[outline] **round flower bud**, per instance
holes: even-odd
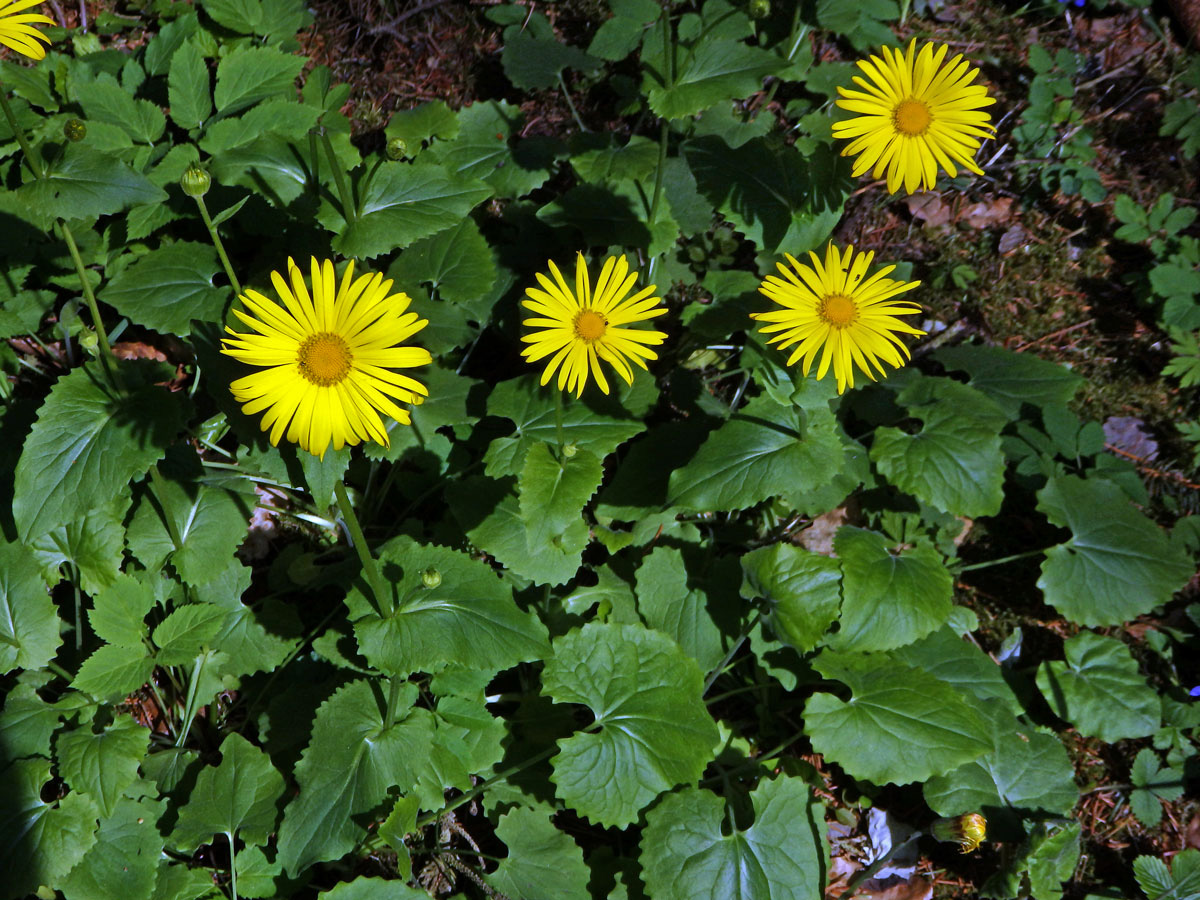
[[[751,18],[756,19],[762,19],[767,17],[770,13],[770,4],[769,0],[749,0],[748,8],[748,12]]]
[[[566,459],[574,458],[578,451],[578,446],[573,442],[564,445],[562,449],[563,455]]]
[[[932,824],[931,833],[938,840],[958,843],[962,853],[970,853],[979,847],[986,838],[987,819],[980,813],[972,813],[950,818],[937,819]]]
[[[196,163],[191,163],[180,179],[180,184],[185,194],[191,197],[203,197],[209,190],[211,183],[211,179],[208,173]]]
[[[396,137],[389,140],[386,146],[386,154],[389,159],[394,161],[407,158],[408,154],[407,142],[403,138]]]
[[[438,587],[442,581],[442,577],[439,571],[435,567],[430,567],[421,572],[421,577],[422,583],[425,587],[430,589]]]
[[[78,337],[78,341],[80,345],[85,351],[94,356],[97,352],[99,343],[98,338],[94,330],[85,327],[80,333]]]
[[[77,118],[71,118],[66,121],[63,126],[63,134],[66,139],[71,142],[78,142],[84,139],[87,131],[85,122]]]

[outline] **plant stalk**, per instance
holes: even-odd
[[[345,177],[338,162],[335,151],[327,131],[322,127],[319,132],[333,173],[343,210],[343,216],[348,226],[357,219],[357,207],[354,205],[352,195],[346,182]]]
[[[1038,549],[1027,551],[994,560],[982,562],[965,566],[958,570],[960,573],[988,568],[994,566],[1000,565],[1045,553],[1045,549]]]
[[[215,225],[209,213],[203,196],[195,196],[194,198],[206,227],[223,266],[228,279],[236,294],[242,294],[242,288],[232,266]]]
[[[376,606],[382,616],[390,616],[394,610],[390,595],[386,590],[386,585],[376,561],[370,552],[359,521],[347,494],[343,482],[339,480],[334,485],[335,496],[344,521],[350,533],[352,543],[358,555],[365,575],[371,590],[375,596]]]

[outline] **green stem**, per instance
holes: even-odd
[[[572,101],[561,70],[558,74],[558,81],[564,97],[568,106],[577,125],[582,132],[590,131],[582,121],[575,106]]]
[[[72,682],[75,677],[53,659],[45,665],[49,670],[68,682]],[[15,646],[19,646],[13,642]]]
[[[669,90],[674,87],[676,75],[675,70],[675,62],[673,50],[673,37],[670,19],[670,0],[666,0],[663,5],[662,10],[663,39],[664,49],[664,64],[666,79],[665,89]]]
[[[0,83],[0,105],[7,121],[16,138],[26,160],[37,179],[41,180],[46,176],[39,160],[34,154],[23,129],[16,120],[7,96],[7,89]]]
[[[669,131],[669,123],[665,118],[660,125],[659,150],[658,162],[652,199],[649,215],[649,222],[652,226],[655,222],[662,194],[665,166],[667,155]]]
[[[338,480],[333,487],[338,505],[351,536],[351,540],[358,555],[365,575],[381,615],[390,616],[394,610],[390,594],[386,590],[386,586],[376,561],[371,554],[359,522],[342,482]]]
[[[75,643],[77,653],[82,650],[83,637],[82,632],[82,601],[80,587],[80,573],[77,565],[70,563],[72,585],[74,597],[75,627]]]
[[[197,205],[204,223],[224,268],[228,279],[237,294],[242,294],[242,289],[230,261],[217,230],[208,211],[204,198],[196,195],[194,199]]]
[[[703,687],[702,693],[703,697],[733,658],[753,629],[758,623],[763,615],[760,610],[748,624],[731,647],[723,659],[710,673]]]
[[[385,729],[389,728],[396,722],[396,709],[398,702],[402,680],[392,676],[389,680],[389,693],[384,721]]]
[[[225,832],[229,842],[231,885],[231,900],[238,900],[237,878],[235,844],[235,832]]]
[[[987,568],[1046,553],[1044,549],[1037,549],[1016,554],[998,559],[965,566],[958,570],[960,573]]]
[[[202,652],[195,660],[191,678],[189,682],[182,725],[175,746],[180,748],[185,744],[190,731],[191,724],[195,716],[199,683],[205,664],[209,657],[209,652]]]
[[[441,816],[458,808],[474,799],[496,783],[521,772],[546,759],[558,750],[557,746],[551,746],[538,754],[501,772],[489,779],[477,785],[445,805],[441,810],[424,815],[417,820],[416,828],[420,829],[438,820]]]
[[[348,225],[357,219],[357,209],[353,202],[353,198],[346,182],[344,174],[340,166],[331,140],[326,130],[321,127],[320,134],[334,177],[343,209],[343,217]]]
[[[90,314],[100,350],[101,359],[115,386],[116,382],[116,364],[97,302],[87,277],[86,269],[71,230],[66,221],[59,219],[57,223],[73,261]]]
[[[559,459],[560,465],[565,465],[565,445],[563,421],[564,419],[564,408],[563,391],[558,389],[554,389],[555,405],[555,419],[556,431],[559,453]]]

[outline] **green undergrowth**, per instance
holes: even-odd
[[[1058,46],[1004,68],[997,48],[980,47],[985,74],[1001,79],[998,137],[1045,159],[940,184],[952,209],[1012,200],[1003,218],[922,226],[906,203],[853,180],[830,131],[854,58],[916,35],[975,41],[971,24],[956,38],[932,4],[814,3],[618,0],[557,10],[505,2],[470,11],[498,41],[507,99],[413,103],[362,135],[344,113],[353,90],[299,54],[301,29],[320,28],[299,0],[160,0],[108,9],[91,34],[54,28],[44,61],[0,64],[14,122],[0,125],[0,225],[8,236],[0,299],[2,387],[0,509],[0,900],[195,900],[251,898],[817,898],[858,884],[905,848],[880,838],[880,821],[915,831],[918,891],[935,866],[955,886],[937,893],[1001,900],[1194,895],[1200,868],[1180,829],[1195,811],[1199,615],[1194,580],[1200,521],[1133,456],[1113,453],[1101,422],[1119,413],[1165,428],[1177,403],[1194,411],[1195,222],[1184,190],[1156,215],[1148,179],[1125,172],[1102,124],[1055,157],[1059,137],[1090,120],[1083,84],[1098,74]],[[417,337],[434,362],[412,372],[430,392],[387,442],[313,454],[269,440],[229,393],[246,368],[218,352],[224,325],[239,327],[235,282],[270,293],[270,273],[313,256],[387,274],[429,324]],[[846,392],[788,366],[748,319],[767,305],[757,288],[785,252],[801,257],[831,240],[872,250],[916,279],[930,334],[915,342],[913,364]],[[621,254],[664,299],[666,343],[634,381],[563,397],[520,357],[524,293],[551,259],[568,268],[580,251],[594,264]],[[526,130],[539,99],[569,111],[558,129]],[[1058,3],[1006,13],[1054,35]],[[1188,152],[1188,110],[1177,105],[1161,142]],[[1163,88],[1179,105],[1196,91],[1183,77]],[[989,822],[981,847],[962,832],[981,813]],[[1073,14],[1138,17],[1125,3]],[[1000,240],[1018,222],[1028,236],[1001,253]]]

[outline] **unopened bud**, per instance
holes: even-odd
[[[439,571],[433,567],[428,567],[421,574],[422,583],[425,588],[432,589],[438,587],[442,582],[442,577]]]
[[[956,817],[938,819],[933,822],[930,833],[938,840],[958,843],[963,854],[969,853],[977,849],[986,838],[986,819],[981,813],[971,813]]]
[[[63,126],[63,134],[66,139],[71,142],[79,142],[85,138],[87,131],[85,122],[77,118],[71,118],[66,121]]]
[[[756,19],[762,19],[767,17],[771,12],[769,0],[749,0],[748,8],[748,12],[751,18]]]
[[[94,356],[97,352],[99,343],[97,334],[91,329],[85,327],[80,333],[78,337],[79,344],[85,351]]]
[[[386,154],[389,159],[394,161],[404,159],[408,157],[408,148],[407,143],[403,138],[396,137],[389,140],[386,146]]]
[[[180,184],[185,194],[191,197],[203,197],[208,191],[211,185],[211,179],[208,173],[196,163],[191,163],[180,179]]]
[[[578,453],[578,446],[573,442],[564,445],[562,451],[564,458],[569,459],[573,458]]]

